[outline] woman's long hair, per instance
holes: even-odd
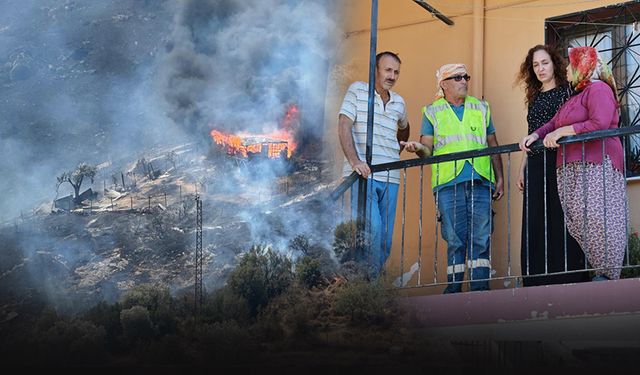
[[[557,48],[547,45],[536,45],[529,50],[525,59],[521,65],[516,80],[516,84],[525,86],[525,104],[530,104],[541,90],[543,84],[537,78],[533,68],[533,56],[535,52],[543,50],[549,54],[554,67],[554,77],[557,86],[567,85],[566,72],[567,63],[560,53]]]

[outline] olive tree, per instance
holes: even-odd
[[[97,171],[97,167],[90,165],[86,163],[80,163],[74,171],[64,171],[61,175],[57,177],[57,182],[56,191],[62,183],[68,182],[73,187],[74,191],[74,200],[77,204],[79,198],[81,186],[85,178],[89,178],[92,184],[93,183]]]

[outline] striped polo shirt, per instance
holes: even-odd
[[[393,162],[400,160],[400,147],[397,137],[398,128],[403,129],[408,125],[405,102],[402,97],[390,90],[390,99],[385,107],[379,94],[375,92],[372,156],[372,165]],[[368,83],[357,81],[350,85],[344,99],[339,113],[354,121],[352,132],[355,149],[360,160],[365,161],[366,156],[368,94]],[[388,181],[392,183],[400,183],[400,170],[393,170],[389,172]],[[344,159],[343,175],[348,177],[353,171],[347,159]],[[387,172],[377,172],[373,177],[376,181],[387,182],[387,177]]]

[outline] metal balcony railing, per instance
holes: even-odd
[[[470,281],[497,280],[513,280],[518,287],[523,279],[551,275],[597,271],[585,261],[585,269],[569,270],[565,265],[564,270],[551,273],[545,265],[545,273],[530,273],[527,266],[525,273],[513,267],[513,258],[521,256],[521,252],[527,252],[528,248],[521,249],[520,243],[515,246],[511,243],[512,231],[522,229],[511,227],[511,207],[513,196],[513,183],[511,173],[511,153],[521,153],[517,143],[486,149],[421,158],[417,158],[370,166],[373,174],[385,174],[387,182],[391,170],[402,170],[398,197],[395,228],[401,230],[399,242],[395,236],[392,251],[392,257],[397,257],[399,252],[399,269],[388,269],[391,262],[387,262],[386,274],[397,278],[394,284],[401,288],[429,287],[448,284],[446,275],[439,265],[439,257],[446,265],[446,243],[441,239],[434,198],[424,199],[424,190],[431,188],[430,184],[425,182],[424,166],[449,161],[456,161],[498,154],[506,154],[506,162],[504,170],[504,198],[506,198],[506,211],[499,210],[496,214],[506,216],[506,232],[502,229],[506,237],[506,245],[496,246],[494,239],[495,232],[491,233],[489,261],[492,265],[497,256],[503,266],[497,269],[492,266],[489,278],[472,280],[467,270],[464,281],[456,281],[467,285]],[[640,126],[635,126],[594,132],[562,138],[558,142],[563,148],[570,143],[583,143],[582,159],[584,164],[584,142],[600,140],[610,137],[620,137],[623,142],[629,141],[630,136],[640,133]],[[343,180],[338,187],[332,191],[331,196],[334,201],[342,200],[343,221],[357,220],[362,223],[368,209],[361,204],[355,218],[347,198],[359,176],[354,172]],[[417,168],[420,187],[418,193],[407,191],[407,171],[411,168]],[[622,269],[640,268],[639,262],[632,259],[627,245]],[[407,217],[407,201],[418,205],[418,216]],[[626,198],[625,218],[627,238],[629,238],[629,202]],[[423,208],[432,205],[436,214],[429,218],[423,218]],[[417,220],[417,233],[407,233],[408,220]],[[529,148],[533,150],[546,150],[540,139]],[[417,260],[410,269],[406,267],[409,252]],[[545,262],[547,258],[547,230],[545,226]],[[406,239],[417,237],[417,241],[412,241],[413,245],[408,245]],[[433,275],[428,281],[421,275]],[[605,152],[604,147],[605,142],[601,141],[603,148],[603,161]],[[606,192],[606,180],[602,190]],[[523,218],[523,226],[528,218]],[[445,243],[443,247],[438,241]],[[564,246],[566,255],[566,240]]]

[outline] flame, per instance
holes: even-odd
[[[276,130],[270,133],[262,134],[252,134],[244,132],[233,134],[227,134],[217,130],[212,130],[210,134],[216,144],[226,148],[226,153],[230,155],[240,155],[246,158],[249,153],[261,153],[263,147],[268,147],[266,153],[269,158],[276,158],[280,157],[283,151],[287,150],[287,158],[290,158],[297,146],[294,140],[294,132],[300,125],[300,116],[298,108],[295,104],[289,104],[280,125],[281,129]]]
[[[282,122],[282,127],[286,130],[290,130],[299,127],[300,117],[298,108],[294,104],[290,104],[285,114],[284,118]]]
[[[214,129],[210,134],[216,144],[226,148],[226,153],[230,155],[240,155],[247,158],[249,153],[261,153],[263,146],[269,147],[266,152],[269,158],[278,158],[285,149],[287,152],[287,158],[290,158],[296,147],[292,134],[286,130],[277,130],[273,132],[265,134],[252,134],[243,132],[235,134],[227,134]]]

